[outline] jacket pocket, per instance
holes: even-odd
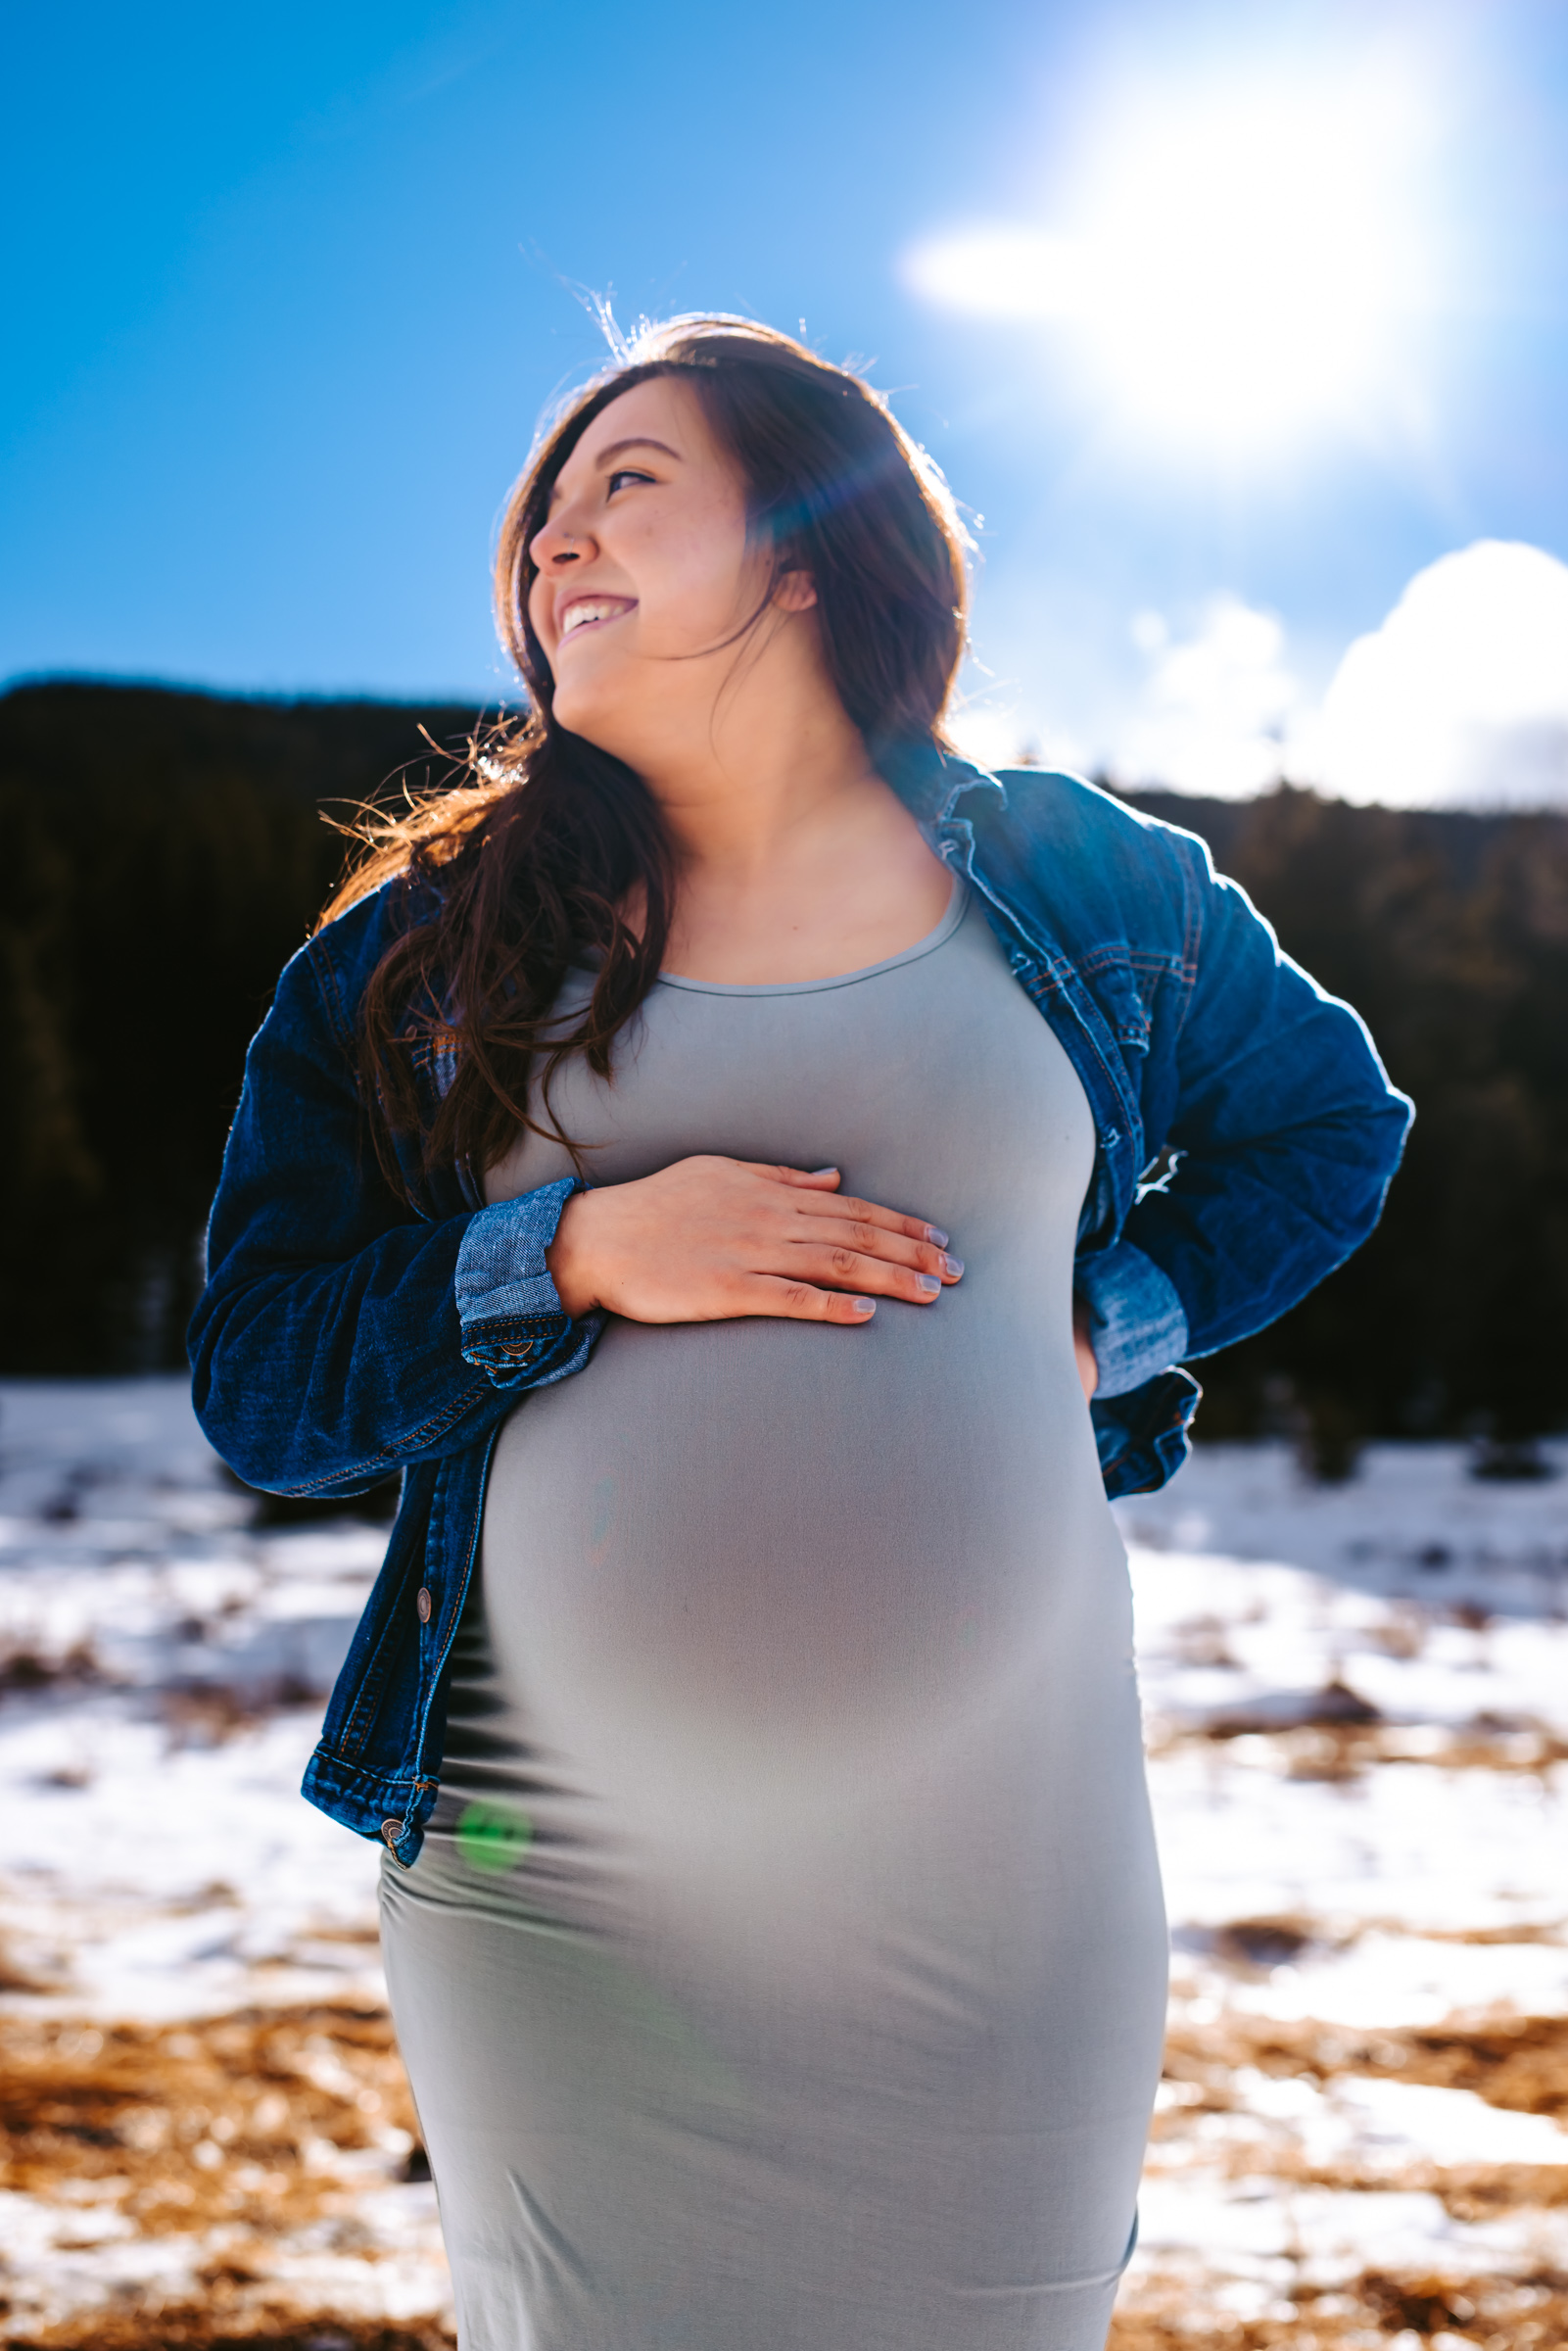
[[[1083,961],[1083,976],[1123,1054],[1148,1055],[1151,1035],[1151,1012],[1144,993],[1146,987],[1151,1000],[1158,982],[1158,974],[1139,975],[1126,948],[1120,945],[1097,950]]]

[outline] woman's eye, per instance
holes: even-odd
[[[650,483],[654,478],[645,472],[635,469],[618,469],[607,478],[607,494],[613,496],[620,485],[629,482]]]

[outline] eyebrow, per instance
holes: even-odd
[[[640,448],[656,450],[680,462],[680,453],[662,442],[650,436],[635,436],[610,445],[600,452],[597,461],[601,466],[613,458],[630,450]]]

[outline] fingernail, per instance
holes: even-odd
[[[950,1253],[942,1257],[943,1271],[948,1277],[956,1279],[964,1273],[964,1262]]]
[[[835,1165],[830,1165],[810,1172],[814,1176],[820,1176],[839,1173]]]
[[[940,1291],[941,1283],[937,1276],[921,1273],[915,1276],[917,1288],[926,1295],[934,1295]]]
[[[945,1248],[950,1236],[941,1228],[928,1224],[926,1228],[926,1238],[928,1243],[939,1248]]]
[[[853,1311],[862,1316],[867,1317],[873,1316],[876,1311],[875,1301],[869,1298],[862,1297],[853,1300]]]

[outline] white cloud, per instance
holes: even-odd
[[[1284,633],[1278,618],[1226,594],[1209,601],[1196,634],[1176,641],[1163,615],[1146,611],[1133,620],[1133,641],[1151,665],[1139,706],[1119,730],[1111,765],[1117,780],[1229,797],[1248,796],[1278,781],[1285,763],[1282,743],[1301,702],[1298,683],[1284,665]]]
[[[1386,804],[1476,807],[1568,805],[1568,566],[1528,544],[1483,541],[1442,558],[1415,576],[1381,628],[1351,645],[1329,688],[1319,719],[1303,736],[1294,768],[1339,797]]]
[[[1568,565],[1534,546],[1485,541],[1445,556],[1415,575],[1381,627],[1352,644],[1335,668],[1321,646],[1288,639],[1280,618],[1230,594],[1214,595],[1184,627],[1151,609],[1117,625],[1112,611],[1097,607],[1074,637],[1072,600],[1059,608],[1030,596],[1022,624],[1007,606],[977,635],[998,672],[969,672],[955,729],[964,747],[984,763],[1007,764],[1025,747],[1049,764],[1110,773],[1117,782],[1228,797],[1249,797],[1285,778],[1355,801],[1406,806],[1568,807]]]

